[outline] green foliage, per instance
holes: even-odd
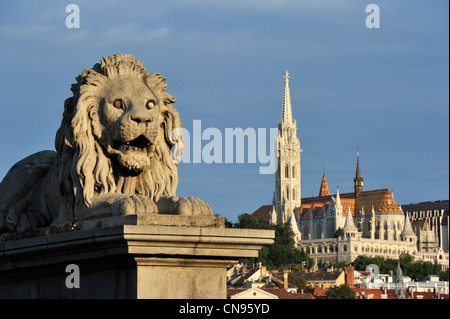
[[[238,216],[238,223],[234,224],[234,228],[256,229],[273,229],[271,224],[270,224],[262,219],[252,216],[254,215],[247,214],[243,214]]]
[[[404,276],[408,276],[417,281],[424,281],[430,275],[438,275],[442,278],[448,277],[448,272],[442,271],[442,267],[438,263],[434,263],[422,261],[414,261],[414,257],[408,254],[403,254],[399,256],[400,265]],[[376,264],[379,268],[381,274],[389,274],[391,271],[395,274],[399,260],[395,259],[378,257],[370,257],[362,255],[356,258],[352,264],[356,270],[366,270],[367,266],[371,264]]]
[[[261,219],[248,214],[243,214],[238,217],[238,223],[234,224],[234,228],[259,229],[275,230],[275,235],[274,244],[264,247],[260,250],[259,255],[255,262],[260,262],[269,269],[273,269],[277,268],[282,269],[291,269],[295,268],[295,265],[304,265],[309,267],[311,263],[309,256],[305,252],[298,250],[295,246],[294,234],[289,224],[281,224],[273,225]]]
[[[449,281],[449,269],[447,268],[446,270],[442,270],[440,274],[439,275],[441,281]]]
[[[225,228],[231,228],[233,227],[233,223],[230,221],[225,217],[222,218],[224,218],[225,222]],[[215,217],[223,217],[220,214],[214,214]]]
[[[314,289],[312,286],[308,285],[306,280],[302,278],[295,276],[295,274],[294,273],[290,273],[288,276],[288,282],[293,285],[297,287],[299,293],[302,289],[304,293],[311,293],[315,290]]]
[[[355,299],[355,294],[351,288],[349,286],[345,285],[342,285],[338,286],[332,287],[327,290],[325,294],[325,299]]]
[[[333,235],[333,238],[337,238],[341,236],[342,234],[342,230],[340,226],[335,232]]]

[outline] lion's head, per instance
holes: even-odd
[[[181,145],[182,134],[174,135],[173,132],[180,132],[181,122],[178,112],[172,105],[175,101],[174,97],[165,92],[167,85],[165,79],[158,73],[148,73],[139,61],[132,56],[119,54],[102,58],[101,63],[86,69],[76,78],[77,82],[72,87],[73,96],[66,100],[62,123],[57,135],[55,143],[58,156],[58,176],[60,188],[67,210],[71,211],[75,202],[75,211],[79,205],[90,206],[97,196],[107,193],[140,194],[148,196],[155,202],[163,195],[174,195],[178,181],[176,161],[172,160],[170,150],[176,144]],[[177,156],[181,155],[182,149],[179,148]]]

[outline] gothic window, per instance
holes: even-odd
[[[289,191],[289,186],[286,186],[285,192],[285,196],[286,200],[289,200],[290,196]]]
[[[303,225],[302,230],[302,239],[304,240],[308,240],[309,238],[309,231],[307,226],[305,225]]]
[[[297,191],[295,187],[294,187],[292,191],[292,200],[296,200],[296,195]]]
[[[384,230],[384,240],[388,240],[388,230],[387,232],[388,228],[388,225],[386,221],[385,220],[383,228]]]
[[[320,224],[317,224],[316,229],[316,234],[315,239],[319,239],[322,238],[322,228]]]
[[[286,164],[285,167],[285,178],[289,178],[289,164]]]
[[[292,168],[292,178],[296,178],[296,165],[293,165]]]
[[[391,221],[390,226],[390,233],[389,238],[390,240],[394,240],[395,232],[395,225],[393,221]]]

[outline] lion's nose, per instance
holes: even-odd
[[[131,120],[139,124],[142,123],[151,123],[152,121],[152,117],[150,115],[142,114],[131,114],[130,117]]]

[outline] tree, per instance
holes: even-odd
[[[238,223],[234,224],[233,228],[260,229],[267,229],[275,231],[275,238],[273,244],[262,248],[259,252],[258,258],[255,260],[247,260],[248,263],[260,262],[270,269],[278,268],[282,267],[286,269],[294,268],[294,265],[303,264],[309,266],[311,262],[308,254],[302,251],[298,250],[295,246],[294,234],[289,223],[273,225],[261,219],[249,214],[243,214],[238,216]]]
[[[230,221],[225,217],[222,218],[224,218],[225,228],[231,228],[233,227],[233,223]],[[214,214],[215,217],[223,217],[219,214]]]
[[[342,230],[340,226],[335,232],[333,235],[333,238],[337,238],[341,236],[342,234]]]
[[[352,289],[348,286],[344,284],[339,286],[332,287],[327,290],[325,294],[325,299],[355,299],[356,296]]]
[[[306,280],[300,277],[297,277],[294,273],[290,273],[288,276],[288,282],[293,285],[297,287],[299,290],[300,291],[302,290],[307,293],[309,292],[313,292],[314,288],[308,285]]]
[[[419,260],[415,261],[413,256],[406,254],[401,254],[398,260],[389,258],[375,257],[370,257],[361,255],[356,258],[352,264],[354,265],[356,270],[366,270],[367,266],[371,264],[376,264],[379,268],[379,272],[383,274],[395,273],[397,268],[398,261],[400,261],[400,265],[404,276],[410,276],[413,280],[422,281],[426,279],[430,275],[437,275],[445,277],[445,273],[442,273],[442,268],[440,264],[436,263],[426,262]]]
[[[235,223],[233,227],[235,228],[254,229],[272,229],[272,225],[262,219],[261,219],[249,214],[242,214],[238,216],[238,223]]]
[[[449,270],[448,268],[445,270],[441,270],[440,274],[439,275],[441,281],[449,281]]]

